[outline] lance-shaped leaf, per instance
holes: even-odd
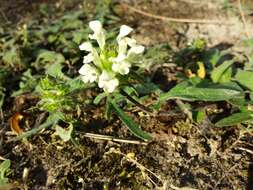
[[[235,125],[241,123],[246,122],[253,119],[253,113],[251,112],[241,112],[239,113],[235,113],[229,116],[218,121],[215,125],[219,127],[223,127]]]
[[[123,110],[118,107],[117,103],[111,99],[110,98],[110,103],[113,109],[117,115],[121,120],[128,128],[133,134],[139,138],[140,138],[146,141],[151,139],[151,136],[145,132],[140,128],[139,127]]]
[[[238,70],[235,76],[235,79],[242,85],[246,87],[252,91],[253,91],[253,72],[251,71],[242,70]]]
[[[238,87],[238,90],[235,86],[231,85],[208,85],[210,84],[203,85],[199,85],[195,86],[191,84],[188,82],[182,82],[173,88],[168,92],[161,95],[159,101],[160,103],[170,99],[176,99],[176,98],[184,100],[193,101],[208,101],[212,102],[219,101],[227,101],[231,99],[242,98],[242,93],[243,93]]]

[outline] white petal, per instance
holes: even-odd
[[[125,38],[121,38],[123,39],[118,40],[118,54],[126,54],[127,50],[127,44],[128,46],[127,39]]]
[[[97,33],[101,31],[102,29],[102,25],[100,21],[96,20],[92,21],[89,22],[89,27],[95,32],[93,33]]]
[[[145,48],[145,47],[141,45],[136,45],[138,46],[134,46],[130,48],[128,52],[128,56],[130,56],[132,54],[140,54],[144,52]]]
[[[91,39],[97,40],[97,36],[94,34],[90,34],[87,36]]]
[[[92,83],[93,82],[97,81],[98,77],[98,73],[99,74],[96,68],[88,64],[85,64],[80,68],[79,73],[82,75],[82,79],[85,83],[90,82]]]
[[[111,93],[116,89],[119,84],[119,83],[118,79],[114,79],[112,80],[111,80],[105,85],[103,89],[104,89],[105,92]]]
[[[83,43],[79,46],[80,51],[81,50],[82,50],[86,51],[91,52],[93,47],[92,48],[92,44],[89,42],[85,42]]]
[[[93,48],[91,43],[89,42],[85,42],[83,43],[79,46],[80,51],[81,50],[84,50],[92,53],[90,54],[88,54],[88,55],[84,57],[83,62],[84,63],[90,63],[91,61],[95,62],[93,63],[99,67],[101,66],[101,62],[98,54],[95,48]]]
[[[101,65],[101,61],[98,53],[96,49],[94,48],[92,49],[93,61],[94,63],[97,67],[102,68]]]
[[[124,37],[128,35],[131,31],[132,31],[134,30],[130,27],[126,25],[122,25],[120,28],[120,31],[118,37],[117,35],[117,40],[119,40]]]
[[[127,42],[130,47],[136,46],[136,42],[137,43],[135,39],[126,37]]]
[[[127,52],[127,48],[128,46],[133,47],[137,46],[136,44],[136,40],[128,37],[124,37],[120,39],[118,39],[118,53],[121,54],[126,54]]]
[[[84,75],[85,75],[88,69],[87,66],[87,64],[85,64],[79,69],[78,73],[79,71],[79,74]]]
[[[122,61],[126,59],[126,55],[124,54],[118,54],[118,56],[117,57],[112,59],[113,62],[117,62],[117,63]]]
[[[110,93],[114,91],[119,84],[119,83],[118,79],[113,76],[111,76],[108,72],[104,71],[103,71],[101,75],[99,77],[98,86],[104,90],[105,92],[109,92]]]
[[[110,78],[109,74],[105,71],[103,71],[101,75],[99,77],[98,86],[101,88],[105,87],[104,86],[105,81],[110,80]]]
[[[84,83],[88,83],[89,82],[89,78],[86,76],[82,76],[81,78]]]
[[[95,74],[89,76],[89,75],[82,76],[82,79],[84,83],[89,83],[96,82],[98,77],[96,76],[98,75],[93,75]]]
[[[93,61],[94,59],[93,55],[91,54],[93,53],[89,53],[88,55],[83,57],[83,63],[89,63]]]
[[[89,36],[90,40],[91,39],[97,40],[98,43],[100,48],[103,49],[105,45],[105,32],[102,26],[101,22],[96,20],[97,21],[93,21],[89,22],[89,27],[93,30],[94,34],[90,35]]]
[[[125,75],[129,73],[130,71],[131,65],[130,63],[126,61],[123,61],[119,63],[113,63],[112,68],[112,70],[121,74],[121,75]]]

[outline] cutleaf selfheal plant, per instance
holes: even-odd
[[[91,21],[88,26],[93,30],[94,34],[88,36],[91,39],[96,40],[99,46],[99,52],[93,47],[91,42],[84,42],[79,46],[80,50],[83,50],[89,53],[83,59],[84,64],[79,71],[82,76],[82,80],[86,83],[90,82],[94,82],[98,83],[99,88],[102,88],[105,92],[112,93],[120,84],[120,78],[125,79],[122,76],[129,74],[132,64],[140,54],[144,53],[144,46],[140,45],[137,45],[136,40],[128,37],[127,36],[133,29],[128,26],[124,25],[121,26],[119,34],[116,39],[118,44],[118,47],[117,51],[109,48],[106,43],[105,31],[99,21]]]
[[[133,134],[140,138],[144,140],[150,139],[149,135],[141,130],[138,126],[118,105],[120,101],[124,100],[124,95],[131,99],[128,95],[124,90],[132,84],[128,81],[131,79],[130,75],[132,68],[138,61],[145,49],[143,45],[138,45],[135,39],[128,37],[129,33],[134,30],[131,27],[124,25],[121,26],[118,36],[116,38],[116,46],[106,42],[106,32],[102,25],[99,21],[96,20],[89,22],[89,26],[94,33],[89,35],[90,39],[97,42],[99,48],[93,47],[92,41],[88,41],[83,43],[79,46],[79,49],[88,53],[87,55],[83,57],[83,61],[84,65],[80,68],[79,72],[84,83],[91,83],[96,82],[99,88],[103,89],[104,93],[97,95],[96,102],[104,97],[106,97],[107,118],[114,111],[119,117],[128,127]]]

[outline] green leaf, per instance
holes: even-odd
[[[99,104],[100,101],[104,98],[108,96],[108,93],[104,92],[99,94],[95,97],[95,98],[93,102],[95,105]]]
[[[139,127],[123,110],[119,108],[116,102],[112,100],[111,99],[109,103],[112,105],[113,109],[118,116],[121,120],[135,136],[144,140],[150,140],[151,138],[152,137],[141,129]]]
[[[161,91],[157,85],[151,82],[144,82],[146,83],[141,83],[134,86],[134,87],[138,94],[142,96],[143,95],[147,95],[151,93],[158,92],[156,93],[160,93]]]
[[[83,27],[83,22],[82,21],[73,19],[74,20],[68,20],[64,21],[64,23],[62,27],[63,30],[76,29]]]
[[[0,179],[4,179],[5,177],[6,172],[9,170],[11,164],[10,160],[6,159],[8,160],[4,160],[0,165]]]
[[[253,113],[251,112],[239,112],[241,113],[236,113],[229,116],[225,118],[220,120],[216,123],[215,124],[216,126],[221,127],[230,126],[245,122],[251,120],[252,120],[253,116]]]
[[[4,56],[2,58],[3,62],[7,65],[9,66],[20,65],[21,63],[21,61],[19,53],[17,49],[16,48],[12,48],[12,49],[4,53]]]
[[[3,91],[3,89],[0,85],[0,110],[2,108],[4,101],[5,95]]]
[[[33,66],[35,66],[35,68],[39,70],[40,69],[45,66],[48,65],[55,63],[64,63],[65,61],[65,59],[63,55],[59,53],[52,51],[44,50],[40,50],[36,60],[34,64],[33,62]]]
[[[82,29],[78,31],[75,31],[73,34],[73,41],[78,44],[81,44],[81,42],[87,40],[88,32],[88,30],[86,29]]]
[[[5,178],[1,179],[0,177],[0,189],[3,188],[4,189],[8,189],[8,178]]]
[[[204,80],[198,77],[199,76],[195,76],[188,79],[188,81],[194,86],[195,86],[199,84]]]
[[[217,67],[214,68],[211,73],[211,77],[213,82],[216,83],[221,82],[221,78],[222,80],[222,82],[226,82],[230,81],[232,73],[232,70],[229,70],[230,66],[235,62],[232,60],[230,61],[226,61]],[[222,76],[225,75],[226,75],[226,77]]]
[[[226,83],[231,81],[231,79],[233,71],[232,67],[230,67],[226,70],[225,70],[221,77],[220,76],[219,83]]]
[[[198,122],[196,123],[201,123],[205,118],[206,117],[206,113],[204,109],[199,110],[193,111],[193,117],[194,121]]]
[[[138,96],[139,95],[135,88],[131,86],[124,86],[122,89],[123,91],[129,95],[134,96]]]
[[[66,84],[68,87],[68,92],[72,92],[74,91],[83,89],[93,87],[94,85],[95,84],[88,83],[84,83],[81,79],[81,77],[78,77],[71,79],[66,82]]]
[[[206,46],[206,41],[202,39],[197,39],[193,41],[191,45],[193,49],[199,50],[200,51],[204,50],[204,49]]]
[[[147,49],[144,54],[143,56],[143,60],[142,61],[138,66],[143,67],[141,68],[147,69],[151,67],[152,65],[157,64],[161,64],[165,62],[165,61],[169,59],[169,58],[172,54],[172,49],[168,43],[161,43],[163,44],[156,45],[152,47],[148,48]]]
[[[85,13],[81,10],[76,10],[71,12],[70,12],[66,14],[64,14],[64,16],[60,19],[67,21],[73,20],[77,20],[78,18],[84,14]]]
[[[63,66],[62,65],[60,62],[56,62],[56,63],[49,65],[46,70],[46,74],[47,74],[55,78],[64,79],[66,80],[69,79],[67,76],[66,77],[62,71]]]
[[[2,68],[0,66],[0,87],[5,85],[8,80],[7,80],[10,75],[12,71],[8,69]]]
[[[247,101],[244,96],[244,94],[242,94],[242,95],[237,97],[233,99],[228,100],[229,103],[234,106],[239,107],[237,108],[241,109],[245,108],[248,102]]]
[[[111,117],[113,110],[112,104],[111,104],[109,99],[111,98],[107,98],[106,102],[105,117],[108,121]]]
[[[56,62],[63,63],[65,60],[64,56],[61,54],[53,51],[43,50],[45,51],[41,51],[41,52],[38,56],[36,61],[40,61],[53,63]]]
[[[242,85],[248,88],[252,91],[253,91],[253,71],[247,71],[239,69],[236,74],[235,77],[236,80]]]
[[[213,68],[214,66],[215,68],[216,63],[217,64],[221,57],[220,51],[216,49],[212,51],[209,53],[213,53],[212,54],[209,60]]]
[[[188,82],[186,81],[179,84],[173,88],[168,92],[161,95],[159,101],[163,102],[169,99],[176,99],[176,98],[184,100],[193,101],[212,101],[210,102],[219,101],[224,101],[232,99],[239,98],[242,93],[242,92],[231,86],[221,85],[215,85],[209,84],[193,86]]]
[[[31,72],[31,69],[29,69],[25,71],[22,75],[21,80],[19,84],[19,89],[17,91],[13,92],[11,96],[14,97],[15,97],[22,94],[29,92],[32,92],[35,88],[38,83],[38,77],[40,76],[36,75],[34,77]]]
[[[65,142],[69,141],[71,138],[71,137],[73,130],[73,126],[70,122],[69,128],[67,130],[63,128],[58,125],[56,125],[55,130],[56,130],[55,134],[59,136],[60,136],[61,139]]]

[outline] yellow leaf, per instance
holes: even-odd
[[[197,76],[193,73],[192,72],[189,68],[187,71],[186,69],[186,73],[185,71],[187,77],[190,78]]]
[[[199,67],[199,69],[197,71],[198,78],[199,77],[203,79],[205,78],[206,74],[205,68],[203,62],[199,62],[197,63]]]
[[[24,131],[20,128],[19,123],[24,117],[23,115],[19,113],[15,113],[9,120],[12,131],[16,134],[19,135]]]

